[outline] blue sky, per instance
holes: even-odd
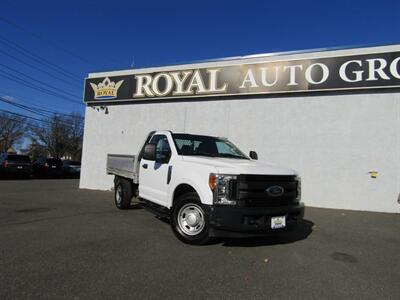
[[[45,88],[79,102],[82,98],[83,78],[92,71],[130,68],[133,61],[135,67],[162,65],[232,56],[282,51],[344,46],[400,43],[400,28],[398,24],[400,1],[389,0],[339,1],[207,1],[82,1],[42,1],[2,0],[0,15],[0,75],[17,76],[23,80],[44,87],[39,81],[46,83]],[[34,105],[65,113],[76,111],[83,113],[84,106],[61,97],[37,91],[0,76],[0,95],[30,105]],[[26,113],[0,101],[0,109],[4,109]],[[36,58],[26,56],[26,50]]]

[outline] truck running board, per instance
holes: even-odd
[[[165,218],[169,219],[170,217],[170,210],[167,208],[151,202],[143,199],[140,199],[139,204],[141,207],[151,212],[161,218]]]

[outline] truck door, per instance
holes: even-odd
[[[139,180],[139,196],[145,199],[156,203],[165,206],[167,202],[167,197],[169,185],[167,183],[168,172],[171,155],[171,149],[166,135],[159,134],[153,136],[149,143],[156,144],[156,159],[154,160],[141,159],[140,163]]]

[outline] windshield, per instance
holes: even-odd
[[[221,157],[241,159],[250,159],[244,154],[239,150],[236,146],[226,139],[208,136],[195,135],[185,134],[173,134],[172,136],[174,140],[178,153],[178,154],[183,155],[207,156],[214,157]]]
[[[30,160],[29,156],[21,155],[8,155],[7,159],[11,161],[24,162],[30,162]]]
[[[49,158],[51,159],[46,159],[46,162],[50,165],[62,165],[62,163],[61,159],[53,158]]]
[[[76,161],[64,160],[63,163],[64,166],[81,166],[81,163],[78,161]]]

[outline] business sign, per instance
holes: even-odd
[[[141,73],[122,76],[113,76],[97,78],[86,78],[85,83],[84,101],[88,103],[109,103],[123,101],[174,99],[202,97],[214,97],[284,93],[361,89],[392,88],[400,88],[400,52],[387,52],[371,54],[321,58],[302,60],[274,61],[262,63],[246,64],[228,66],[173,70],[148,73]]]

